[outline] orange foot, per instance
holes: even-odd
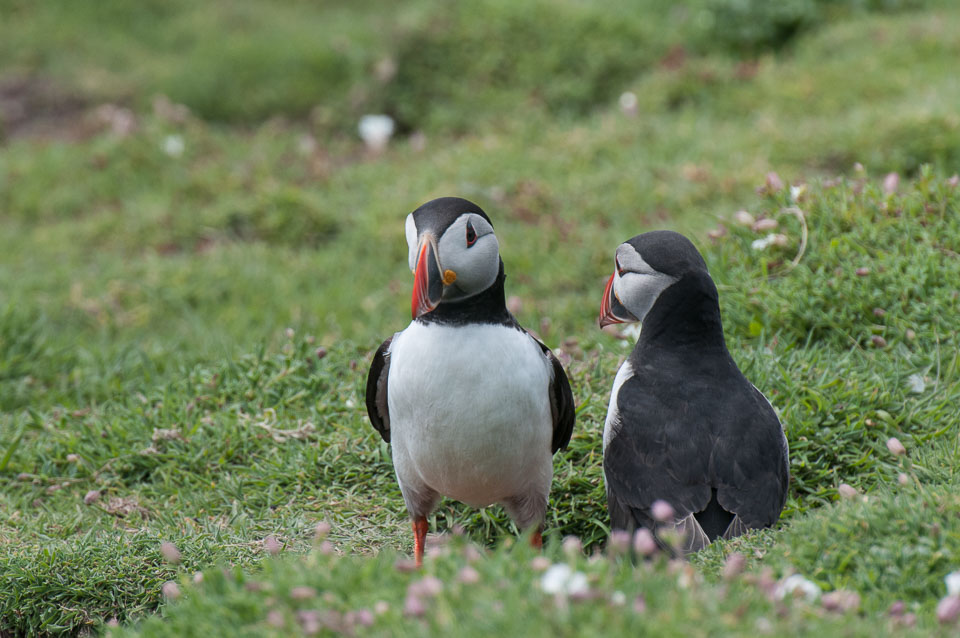
[[[542,535],[542,530],[538,529],[531,535],[530,540],[531,546],[536,549],[541,549],[543,544]]]
[[[424,515],[413,519],[412,526],[414,537],[415,563],[418,567],[422,566],[424,551],[425,539],[428,528],[428,524]]]

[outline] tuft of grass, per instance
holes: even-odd
[[[391,551],[369,558],[312,552],[306,556],[268,560],[256,575],[223,569],[207,570],[199,587],[181,580],[182,599],[168,606],[163,618],[152,618],[132,629],[111,630],[110,635],[127,636],[201,635],[211,631],[228,631],[235,635],[286,635],[325,630],[370,635],[431,635],[455,629],[468,637],[504,633],[534,636],[576,635],[725,635],[753,633],[866,636],[891,632],[892,621],[876,615],[826,613],[816,605],[798,599],[772,600],[754,574],[722,584],[704,582],[690,566],[662,560],[637,564],[614,555],[596,555],[589,560],[581,555],[562,553],[557,543],[545,551],[549,563],[581,575],[585,584],[574,593],[544,591],[544,580],[556,580],[531,567],[534,555],[524,544],[505,546],[479,558],[469,558],[477,552],[454,537],[439,556],[428,560],[424,570],[409,574]],[[904,635],[918,635],[935,630],[932,622],[926,618],[919,627],[901,630]]]
[[[765,531],[711,547],[694,559],[707,573],[719,575],[724,556],[739,551],[749,557],[755,566],[766,565],[781,573],[799,572],[826,590],[843,589],[858,591],[863,595],[864,611],[880,615],[899,599],[918,614],[931,616],[937,601],[945,595],[944,576],[956,570],[960,556],[959,503],[956,495],[958,475],[956,470],[958,433],[954,426],[949,436],[934,444],[910,448],[907,456],[898,466],[882,472],[882,483],[872,490],[862,491],[854,498],[820,508],[806,516],[793,518],[780,532]],[[904,485],[898,481],[898,469],[906,477]]]

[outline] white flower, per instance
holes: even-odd
[[[619,104],[622,112],[628,116],[632,116],[636,115],[638,106],[638,100],[636,94],[630,91],[628,91],[621,94],[619,98]]]
[[[623,327],[621,332],[626,338],[635,340],[639,338],[641,331],[642,327],[640,323],[632,323]]]
[[[356,405],[355,401],[351,398],[347,398],[345,402],[345,406],[349,409],[353,409]]]
[[[805,193],[806,189],[806,185],[801,184],[796,186],[790,186],[790,197],[792,202],[796,203],[799,199]]]
[[[386,148],[387,144],[392,136],[395,128],[394,120],[389,115],[365,115],[359,120],[358,131],[360,136],[370,150],[378,152]]]
[[[755,240],[751,244],[751,248],[756,251],[762,251],[771,245],[782,246],[786,245],[788,240],[787,235],[770,233],[765,237]]]
[[[808,602],[815,602],[820,595],[820,588],[816,584],[799,574],[793,574],[784,580],[778,587],[776,591],[777,598],[782,599],[789,595],[794,595],[794,592],[799,591]]]
[[[176,134],[172,134],[165,137],[162,143],[162,149],[164,153],[171,157],[180,157],[183,153],[185,149],[185,143],[182,136]]]
[[[944,579],[946,586],[948,595],[953,596],[960,595],[960,570],[948,573]]]
[[[922,375],[918,374],[913,374],[908,377],[907,381],[910,391],[917,394],[922,393],[925,389],[925,381]]]
[[[581,595],[588,592],[589,588],[586,575],[578,571],[574,572],[568,564],[557,563],[548,568],[541,578],[541,587],[545,593],[557,594]]]

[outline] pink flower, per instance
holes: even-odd
[[[673,521],[675,517],[675,512],[673,507],[667,502],[659,499],[654,501],[651,507],[651,516],[658,522],[664,523]]]
[[[639,554],[645,556],[650,556],[658,551],[658,546],[650,530],[646,528],[638,528],[634,534],[633,541],[634,550]]]
[[[624,554],[629,548],[631,540],[631,536],[629,532],[622,530],[613,530],[610,534],[608,541],[607,549],[610,556],[615,556]]]
[[[906,449],[902,443],[896,437],[892,437],[887,440],[886,445],[889,451],[896,456],[906,455]]]
[[[778,223],[776,219],[770,218],[764,218],[756,221],[752,226],[752,230],[755,232],[759,232],[772,230],[778,227]]]
[[[899,175],[895,172],[891,172],[886,175],[883,181],[883,189],[886,194],[890,195],[896,192],[898,188],[900,179]]]
[[[778,192],[784,188],[784,184],[782,180],[776,172],[771,171],[767,173],[765,180],[766,187],[769,192],[774,193]]]
[[[298,586],[290,589],[290,597],[292,600],[301,601],[310,599],[316,596],[317,594],[316,590],[312,587],[308,586]]]
[[[564,537],[562,545],[564,552],[569,555],[579,554],[582,550],[582,544],[579,538],[573,535]]]
[[[404,615],[412,617],[422,617],[426,612],[426,606],[420,598],[411,594],[408,594],[404,606]]]
[[[843,613],[859,610],[861,600],[859,594],[855,592],[846,590],[837,590],[823,595],[821,601],[823,608],[829,611],[835,611]]]
[[[480,581],[480,575],[472,566],[465,566],[458,572],[457,581],[464,584],[474,584]]]
[[[942,624],[954,624],[960,616],[960,596],[956,595],[952,595],[942,598],[936,607],[936,614],[938,621]]]
[[[274,535],[269,535],[264,539],[263,544],[264,549],[271,555],[276,555],[280,553],[281,549],[281,545]]]
[[[181,594],[180,590],[178,586],[175,582],[171,581],[167,581],[162,585],[161,590],[162,595],[166,598],[173,600],[179,598]]]
[[[181,561],[181,554],[177,547],[172,543],[165,541],[161,543],[160,550],[161,554],[168,563],[177,564]]]
[[[413,596],[424,597],[435,597],[443,590],[443,582],[432,576],[427,576],[422,579],[411,584],[408,588],[408,594]]]
[[[854,488],[848,484],[842,483],[838,488],[838,492],[841,497],[847,499],[853,499],[858,495],[858,491]]]
[[[744,569],[746,562],[746,557],[739,553],[732,553],[725,560],[722,572],[723,579],[729,581],[738,576]]]

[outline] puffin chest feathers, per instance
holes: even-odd
[[[388,380],[388,397],[395,465],[401,482],[410,473],[436,491],[471,505],[487,505],[517,493],[520,488],[544,472],[552,472],[551,457],[552,417],[549,399],[550,367],[538,344],[529,335],[513,327],[491,324],[471,324],[451,326],[414,322],[394,339],[390,352],[390,374]]]

